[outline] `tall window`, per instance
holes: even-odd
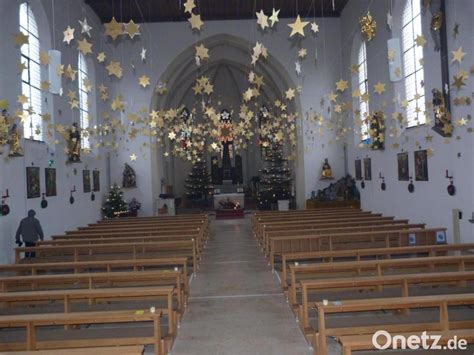
[[[420,124],[424,124],[426,120],[424,113],[424,109],[425,91],[423,86],[424,74],[422,63],[423,55],[423,48],[415,44],[416,37],[422,34],[422,30],[421,9],[420,0],[406,0],[402,18],[402,35],[403,63],[405,90],[405,96],[409,106],[406,108],[407,120],[407,126],[412,127]]]
[[[24,137],[36,140],[43,140],[41,115],[42,111],[41,79],[40,58],[40,50],[38,29],[35,17],[28,3],[21,3],[20,8],[19,17],[20,31],[28,36],[28,43],[21,46],[21,61],[25,68],[22,72],[21,81],[22,79],[22,94],[27,97],[28,102],[23,105],[23,109],[29,111],[27,118],[23,123],[24,129]]]
[[[90,83],[88,77],[87,63],[85,56],[81,53],[79,53],[78,62],[78,75],[79,97],[80,124],[82,131],[82,148],[89,149],[90,147],[90,142],[87,130],[90,126],[89,115],[89,101],[88,94],[90,91]]]
[[[361,123],[361,137],[362,141],[366,141],[370,138],[369,131],[369,121],[368,123],[369,105],[367,96],[368,94],[368,86],[367,63],[366,46],[364,40],[359,47],[358,58],[358,89],[360,93],[359,100],[359,107]]]

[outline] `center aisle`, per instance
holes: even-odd
[[[211,221],[211,237],[206,247],[197,277],[193,279],[189,300],[173,350],[173,355],[246,354],[272,355],[277,354],[289,354],[308,355],[312,353],[298,327],[275,277],[260,251],[251,231],[250,218],[243,220]]]

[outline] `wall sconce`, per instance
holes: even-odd
[[[5,216],[9,214],[10,210],[9,206],[5,203],[5,200],[10,197],[8,188],[7,190],[6,188],[6,194],[1,196],[2,200],[1,199],[0,210],[0,216]]]
[[[453,180],[453,176],[450,176],[448,172],[448,170],[446,170],[446,175],[445,177],[451,181],[447,187],[448,194],[451,196],[454,196],[456,192],[456,188],[455,188]]]
[[[410,175],[409,180],[408,191],[411,193],[413,193],[415,189],[415,187],[413,183],[413,179]]]
[[[76,187],[75,184],[72,190],[70,190],[70,198],[69,200],[70,204],[74,204],[75,200],[75,199],[73,195],[74,192],[76,192]]]
[[[44,209],[48,207],[48,202],[45,197],[46,194],[44,193],[42,193],[42,199],[40,205],[42,209]]]
[[[383,180],[382,181],[381,186],[381,190],[383,191],[387,190],[386,189],[385,177],[381,174],[383,173],[379,172],[379,179]]]

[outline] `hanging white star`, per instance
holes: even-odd
[[[317,33],[319,32],[319,25],[314,21],[315,22],[311,23],[311,31],[316,34]]]
[[[301,65],[299,61],[296,61],[295,64],[295,70],[298,76],[301,75]]]
[[[147,49],[143,47],[142,47],[140,55],[140,56],[143,63],[146,59],[146,55]]]
[[[393,18],[391,13],[389,12],[387,12],[387,26],[391,32],[392,29],[393,23]]]
[[[80,23],[81,27],[81,33],[87,33],[88,36],[91,37],[90,30],[91,32],[92,28],[87,22],[87,20],[85,17],[83,21],[79,20],[78,22]]]

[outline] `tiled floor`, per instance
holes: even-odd
[[[308,355],[312,353],[297,325],[276,280],[259,249],[251,231],[249,219],[239,220],[212,221],[212,238],[208,243],[199,272],[192,282],[188,308],[185,312],[172,353],[176,355],[220,355],[279,354]]]

